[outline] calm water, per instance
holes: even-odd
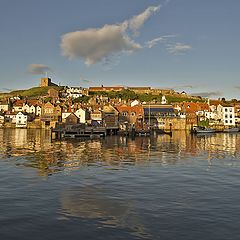
[[[109,137],[103,140],[99,140],[50,142],[49,131],[31,130],[18,129],[16,130],[0,130],[0,239],[55,239],[160,239],[200,240],[239,239],[240,233],[240,134],[222,134],[195,136],[181,132],[176,132],[173,136],[143,137],[132,139],[121,137]]]

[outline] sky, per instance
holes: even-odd
[[[228,99],[240,99],[240,24],[240,0],[101,0],[0,0],[0,91],[4,92],[15,89],[25,89],[39,85],[40,78],[47,75],[54,82],[62,85],[87,87],[92,86],[147,86],[184,91],[190,94],[213,98],[224,97]]]

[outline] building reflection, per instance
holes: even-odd
[[[126,201],[125,197],[123,198],[116,196],[109,186],[105,189],[104,186],[99,187],[91,185],[86,185],[82,187],[63,189],[63,190],[60,196],[60,208],[58,212],[62,217],[69,218],[81,218],[87,220],[98,222],[96,223],[102,227],[116,227],[122,229],[129,229],[135,236],[142,237],[146,237],[150,238],[150,235],[144,225],[140,212],[138,213],[134,204],[134,201],[130,200]]]
[[[147,165],[151,164],[166,165],[180,164],[189,161],[194,161],[195,157],[201,156],[200,160],[225,159],[239,159],[240,147],[240,134],[227,134],[194,135],[184,132],[174,132],[172,138],[168,135],[160,135],[148,137],[141,137],[131,138],[120,136],[110,136],[100,140],[78,140],[60,141],[50,142],[50,132],[45,130],[25,129],[0,129],[0,157],[5,159],[12,158],[18,159],[18,164],[38,169],[40,175],[48,175],[60,171],[72,171],[84,167],[93,165],[96,166],[107,166],[117,168],[124,168],[130,165]],[[19,162],[20,155],[24,161]]]

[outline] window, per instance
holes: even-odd
[[[230,107],[229,112],[232,112],[232,108],[231,109]]]
[[[228,123],[228,120],[225,120],[225,123]]]
[[[230,123],[232,123],[232,120],[230,120]]]
[[[228,118],[228,116],[229,115],[225,114],[225,118]]]
[[[225,112],[229,111],[227,110],[229,109],[225,108]]]
[[[230,114],[230,118],[232,118],[232,114]]]

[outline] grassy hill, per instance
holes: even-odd
[[[52,87],[35,87],[25,90],[17,90],[7,93],[2,93],[0,94],[0,98],[5,98],[17,96],[22,97],[28,97],[30,99],[36,99],[42,96],[46,96],[48,92],[49,89],[52,88],[59,90],[63,89],[61,88],[63,87],[54,86],[50,86]]]

